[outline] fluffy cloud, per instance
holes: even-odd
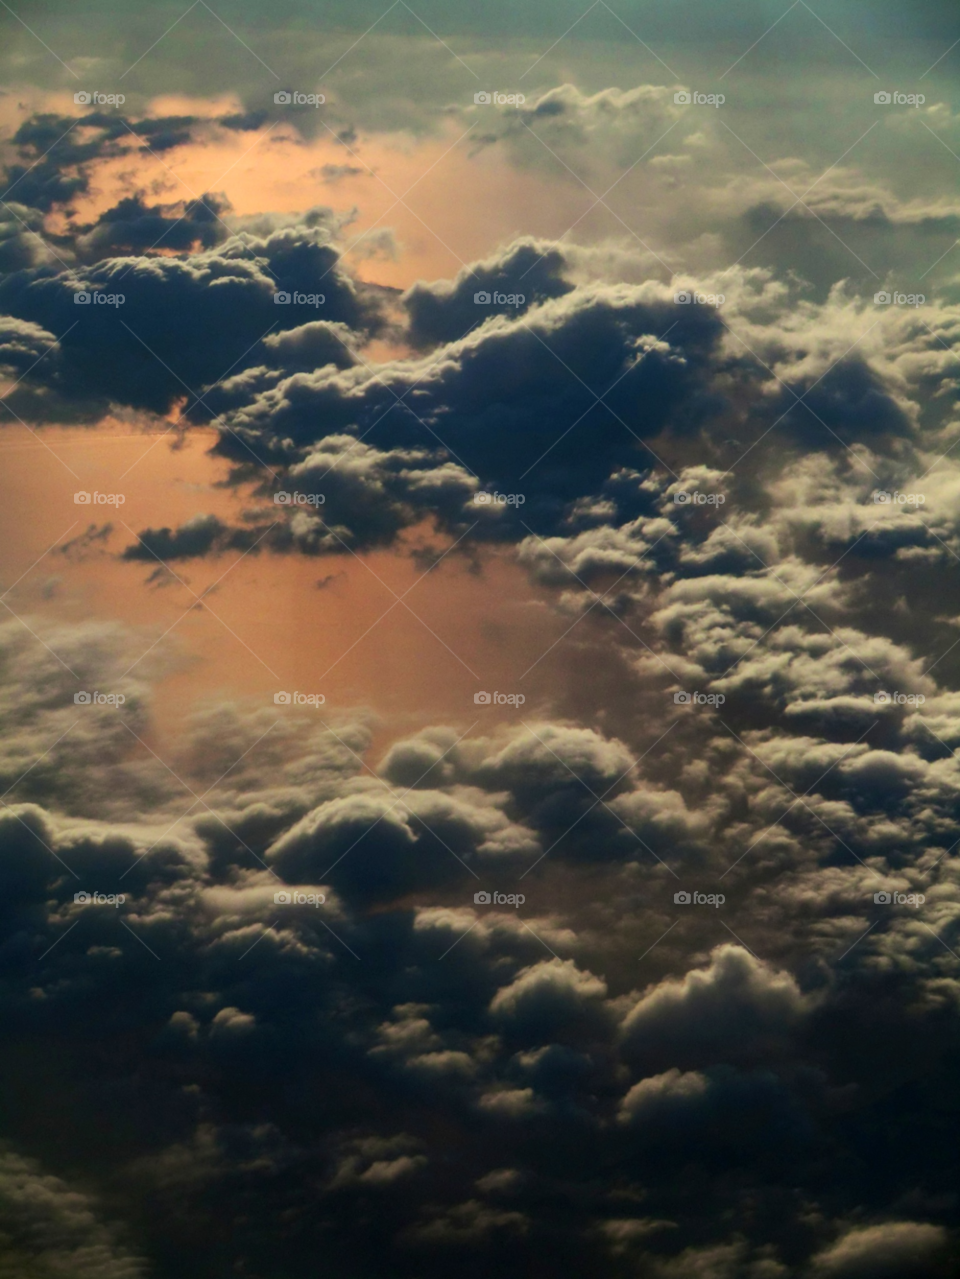
[[[182,399],[185,413],[208,420],[216,410],[205,405],[205,392],[221,379],[245,367],[275,363],[285,347],[260,345],[273,329],[296,329],[320,319],[369,332],[378,326],[377,302],[337,268],[338,256],[327,221],[321,215],[259,237],[243,231],[212,248],[180,256],[105,257],[91,264],[55,273],[47,267],[22,268],[0,278],[0,309],[54,349],[32,380],[22,382],[11,399],[18,413],[43,420],[55,416],[99,417],[110,405],[123,405],[163,413]],[[77,294],[101,295],[105,302],[77,305]],[[287,348],[301,362],[304,337]],[[288,304],[277,305],[275,294],[291,298]]]
[[[92,1198],[56,1177],[44,1173],[35,1162],[7,1149],[0,1154],[0,1239],[3,1249],[2,1270],[29,1279],[53,1279],[66,1273],[81,1279],[141,1279],[146,1272],[143,1261],[122,1244],[118,1231],[104,1222]]]
[[[336,1272],[552,1274],[641,1275],[650,1279],[946,1278],[956,1260],[956,1143],[944,1139],[960,1052],[957,623],[950,605],[960,560],[960,476],[956,464],[956,281],[914,309],[872,303],[875,286],[839,241],[872,234],[890,286],[955,240],[957,211],[919,172],[916,197],[897,197],[892,176],[835,163],[802,209],[714,111],[686,110],[668,84],[597,88],[532,85],[522,111],[500,112],[450,95],[449,114],[475,123],[482,164],[512,163],[562,202],[577,183],[632,165],[610,198],[650,240],[578,245],[529,234],[403,293],[363,282],[344,262],[346,212],[236,218],[217,194],[180,204],[134,189],[87,224],[68,216],[108,164],[261,127],[263,112],[195,116],[37,115],[17,130],[0,237],[0,366],[15,385],[7,406],[31,421],[96,420],[110,407],[210,423],[247,508],[235,525],[201,511],[159,521],[119,554],[151,565],[246,548],[318,556],[392,545],[418,526],[469,546],[483,590],[484,542],[515,556],[573,641],[575,679],[525,723],[460,738],[465,722],[375,726],[369,713],[331,706],[326,726],[292,717],[274,737],[272,709],[248,700],[199,709],[165,765],[128,732],[153,742],[155,684],[179,664],[165,646],[131,669],[152,640],[100,623],[3,625],[0,997],[12,1044],[3,1081],[19,1104],[3,1135],[31,1154],[0,1159],[0,1229],[17,1275],[181,1273],[309,1274],[321,1254]],[[889,154],[913,156],[929,123],[952,139],[955,118],[934,103],[930,112],[881,124]],[[805,139],[771,160],[799,191],[818,178]],[[72,701],[80,686],[123,692],[121,710]],[[117,308],[73,303],[88,288],[125,295]],[[681,290],[724,294],[722,306],[676,300]],[[324,304],[273,302],[277,291],[325,295]],[[524,294],[518,305],[474,302],[479,292]],[[315,497],[303,506],[272,501],[282,490]],[[476,503],[482,489],[525,501]]]

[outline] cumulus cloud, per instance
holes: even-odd
[[[338,256],[328,218],[319,215],[259,237],[243,231],[214,246],[176,256],[111,256],[62,272],[40,266],[13,271],[0,278],[0,309],[29,332],[59,333],[54,353],[38,368],[35,380],[21,383],[12,400],[18,413],[46,421],[55,416],[88,419],[102,415],[111,404],[163,413],[182,400],[184,413],[207,420],[219,410],[205,404],[205,393],[221,379],[246,367],[276,363],[285,347],[260,345],[273,330],[296,329],[321,319],[369,333],[379,327],[378,304],[371,294],[337,268]],[[295,363],[303,360],[303,334],[299,343],[290,338]],[[95,294],[102,298],[79,307],[75,296]],[[119,235],[123,219],[106,225]],[[275,295],[290,299],[278,306]]]
[[[0,236],[0,360],[11,409],[29,422],[96,421],[109,410],[163,415],[217,430],[215,457],[246,501],[236,523],[200,510],[160,516],[116,555],[151,566],[239,550],[320,556],[396,546],[411,528],[469,546],[481,591],[487,555],[513,556],[571,641],[573,674],[527,721],[474,732],[458,709],[428,725],[331,706],[328,725],[291,718],[281,730],[253,695],[197,709],[165,765],[151,750],[157,682],[183,668],[176,650],[118,626],[30,617],[1,626],[0,999],[15,1050],[4,1069],[20,1113],[6,1135],[30,1133],[43,1159],[0,1158],[0,1230],[17,1274],[121,1278],[168,1271],[309,1274],[320,1254],[342,1273],[532,1273],[635,1274],[656,1279],[946,1278],[955,1262],[957,1156],[943,1129],[956,1088],[960,897],[956,575],[960,549],[960,471],[956,468],[957,282],[914,308],[882,304],[840,240],[868,233],[889,250],[883,283],[896,287],[912,251],[947,252],[958,227],[948,196],[897,197],[890,182],[837,163],[795,211],[772,167],[744,168],[744,146],[715,110],[686,109],[672,83],[586,89],[573,83],[534,88],[520,110],[445,104],[475,127],[476,163],[509,162],[559,196],[617,165],[616,208],[643,210],[646,244],[521,235],[464,263],[452,278],[387,289],[345,252],[346,211],[237,217],[216,193],[183,202],[131,185],[91,222],[70,216],[110,165],[261,127],[263,109],[199,116],[35,115],[16,129]],[[791,183],[818,179],[800,143],[774,162]],[[919,117],[882,125],[889,146],[926,143]],[[107,551],[110,529],[90,527],[62,557]],[[73,702],[79,686],[123,693],[121,708]],[[951,137],[957,121],[939,105],[922,118]],[[116,306],[74,302],[79,290],[124,296]],[[320,170],[340,190],[354,174],[346,163]],[[179,776],[203,799],[187,808]]]
[[[689,971],[681,981],[666,981],[644,995],[629,1012],[622,1026],[626,1053],[645,1064],[661,1063],[686,1067],[704,1063],[703,1053],[723,1061],[741,1059],[743,1052],[753,1053],[762,1042],[765,1057],[776,1051],[777,1043],[794,1029],[805,1011],[804,998],[791,974],[772,971],[739,947],[732,944],[719,947],[708,968]]]
[[[889,1221],[875,1226],[852,1228],[813,1259],[813,1274],[844,1279],[858,1279],[869,1275],[881,1279],[886,1276],[943,1274],[942,1263],[946,1236],[942,1228],[930,1224],[907,1221]]]
[[[80,1279],[140,1279],[147,1273],[144,1262],[127,1247],[116,1228],[105,1222],[96,1203],[88,1195],[46,1172],[35,1162],[11,1150],[0,1151],[0,1233],[4,1254],[2,1266],[11,1275],[18,1274],[30,1279],[51,1279],[68,1273]]]

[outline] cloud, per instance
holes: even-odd
[[[104,1222],[93,1198],[44,1171],[36,1162],[8,1149],[0,1153],[0,1237],[3,1241],[4,1267],[26,1279],[49,1279],[68,1273],[80,1279],[140,1279],[147,1273],[145,1263],[122,1243],[119,1231]]]
[[[730,1061],[747,1060],[759,1051],[767,1058],[794,1033],[807,1010],[807,1002],[790,973],[774,971],[737,946],[726,943],[715,950],[708,968],[691,970],[681,981],[669,980],[648,991],[627,1014],[623,1024],[624,1053],[651,1069],[660,1065],[690,1070],[710,1060]]]
[[[198,199],[171,206],[147,206],[140,195],[126,197],[101,215],[93,226],[76,237],[74,248],[80,261],[91,262],[113,256],[134,256],[155,250],[162,252],[210,249],[227,238],[229,231],[221,216],[230,208],[225,200],[206,193]]]
[[[934,1275],[943,1273],[942,1264],[946,1235],[941,1227],[924,1223],[905,1221],[889,1221],[879,1225],[852,1228],[813,1259],[813,1274],[839,1279],[865,1279],[868,1275],[877,1279],[905,1275]]]
[[[272,707],[216,706],[200,714],[171,764],[205,802],[185,815],[182,792],[113,717],[29,767],[81,712],[55,658],[12,621],[6,639],[5,745],[11,793],[0,829],[7,1017],[25,1038],[58,1030],[80,1071],[48,1067],[75,1117],[53,1175],[88,1145],[109,1091],[111,1174],[90,1173],[137,1236],[122,1264],[203,1233],[202,1255],[214,1255],[218,1226],[256,1250],[262,1221],[293,1210],[308,1183],[311,1212],[288,1230],[294,1255],[306,1259],[335,1224],[346,1256],[364,1254],[375,1199],[376,1247],[393,1255],[493,1256],[511,1239],[513,1273],[524,1273],[534,1249],[578,1250],[599,1274],[620,1254],[663,1276],[788,1265],[836,1275],[877,1252],[844,1215],[852,1198],[874,1211],[914,1186],[927,1138],[917,1105],[913,1138],[893,1119],[905,1092],[940,1059],[958,1001],[949,953],[904,906],[866,933],[882,868],[819,864],[811,849],[775,879],[749,861],[722,917],[770,959],[759,959],[733,938],[717,945],[720,915],[672,905],[675,881],[634,842],[628,857],[610,817],[589,827],[589,856],[545,859],[521,884],[528,901],[520,909],[475,905],[473,867],[507,887],[538,855],[537,832],[583,776],[647,836],[663,810],[665,840],[681,830],[702,870],[723,864],[726,813],[735,813],[740,851],[768,824],[768,777],[750,754],[696,729],[673,746],[672,790],[632,767],[627,743],[584,726],[543,720],[468,739],[441,725],[381,747],[378,780],[358,764],[372,742],[365,720],[330,707],[337,736],[311,721],[273,738]],[[42,634],[70,663],[81,658],[103,688],[138,638],[89,627]],[[919,822],[956,801],[953,771],[905,770],[892,818],[917,794]],[[941,857],[931,925],[950,945],[958,917],[955,860]],[[890,1190],[857,1172],[879,1129],[899,1144]],[[750,1234],[753,1206],[730,1205],[721,1184],[731,1168],[777,1223],[769,1240]],[[905,1248],[934,1267],[949,1214],[933,1205]],[[774,767],[834,760],[835,744],[791,737]],[[798,1184],[821,1208],[793,1253],[799,1215],[782,1205]],[[623,1194],[643,1184],[643,1227],[626,1229]],[[326,896],[323,907],[275,900],[283,886]],[[122,906],[74,901],[78,890],[125,894]],[[556,1219],[540,1208],[547,1187],[562,1187],[564,1212]],[[23,1101],[31,1116],[50,1104],[47,1077]],[[681,1184],[691,1171],[708,1187],[695,1210]],[[636,959],[650,944],[647,987],[638,991]],[[150,684],[144,680],[137,712],[149,733]],[[141,1136],[154,1112],[163,1117],[161,1140]],[[908,889],[920,875],[912,866],[888,879]],[[697,805],[702,785],[732,802]],[[239,1110],[228,1120],[209,1119],[232,1096]],[[693,1222],[705,1221],[703,1245],[688,1244]],[[151,1077],[148,1109],[132,1079]],[[146,1195],[153,1206],[149,1224],[134,1209]],[[714,1226],[724,1202],[732,1224]],[[238,1177],[250,1198],[236,1203]]]
[[[234,215],[219,194],[181,204],[136,181],[141,158],[281,118],[253,98],[199,114],[32,116],[14,135],[13,199],[0,226],[0,355],[12,410],[41,425],[143,411],[215,428],[244,512],[235,522],[177,507],[119,554],[148,566],[257,548],[267,574],[274,555],[401,547],[405,530],[426,530],[435,557],[462,536],[483,591],[487,564],[512,557],[531,576],[530,604],[555,621],[568,667],[533,714],[477,734],[452,714],[429,725],[332,705],[325,724],[275,715],[255,694],[199,708],[163,763],[135,739],[162,741],[153,701],[184,659],[148,634],[27,615],[2,627],[1,992],[17,1118],[44,1162],[13,1169],[43,1211],[14,1237],[16,1274],[176,1272],[309,1274],[320,1254],[340,1273],[566,1273],[688,1279],[949,1274],[955,1255],[957,1157],[941,1133],[955,1088],[960,908],[956,568],[960,547],[960,473],[955,462],[957,281],[914,309],[871,302],[873,291],[949,251],[958,215],[920,159],[921,116],[879,126],[852,166],[832,122],[853,118],[836,84],[824,88],[818,127],[733,136],[719,111],[683,107],[672,84],[554,84],[538,69],[520,112],[480,107],[443,71],[413,93],[396,85],[449,54],[385,31],[375,54],[387,73],[361,106],[360,77],[330,86],[330,132],[380,157],[396,142],[363,131],[387,120],[405,163],[423,135],[477,121],[469,164],[510,179],[522,199],[577,225],[558,242],[529,233],[464,263],[453,278],[383,288],[376,256],[355,272],[343,258],[349,211]],[[92,223],[69,216],[120,163],[125,194]],[[110,530],[90,526],[58,564],[103,553]],[[305,148],[321,117],[310,112],[286,129],[284,147]],[[78,686],[123,694],[121,709],[73,701]],[[758,89],[744,62],[728,80],[745,109]],[[514,67],[451,41],[481,75]],[[72,301],[86,287],[125,295],[115,308]],[[81,1178],[80,1233],[57,1226]],[[923,118],[952,140],[956,122],[939,103]],[[886,267],[872,282],[837,237]],[[726,896],[722,906],[676,900],[678,888]],[[523,303],[474,303],[477,292],[523,294]],[[475,898],[492,888],[526,897],[514,906]],[[276,33],[260,29],[253,45],[270,61]],[[724,295],[722,304],[676,300],[683,291]],[[615,240],[601,240],[593,218],[613,218]],[[791,213],[784,181],[809,200]],[[275,303],[280,291],[325,301]]]
[[[320,217],[258,237],[243,231],[212,248],[179,256],[122,258],[108,257],[71,271],[19,270],[0,278],[0,308],[32,332],[60,333],[55,355],[39,366],[36,379],[21,383],[11,400],[19,414],[43,420],[58,415],[84,420],[102,415],[111,403],[163,413],[182,399],[185,413],[204,420],[217,410],[205,406],[205,393],[215,382],[245,366],[274,365],[285,348],[260,345],[273,329],[297,329],[323,319],[370,333],[378,327],[378,306],[370,294],[339,270],[330,228]],[[77,306],[77,295],[100,294],[107,302]],[[287,348],[302,361],[306,335]],[[292,299],[277,306],[274,294]]]
[[[591,972],[580,970],[572,960],[552,959],[521,971],[511,984],[499,990],[490,1004],[491,1014],[520,1042],[542,1042],[543,1037],[560,1039],[597,1031],[602,1027],[605,1014],[602,1001],[607,992],[605,983]]]
[[[459,272],[453,281],[417,282],[403,295],[402,302],[409,316],[408,338],[417,347],[456,341],[477,325],[498,314],[522,315],[534,304],[569,293],[574,286],[563,278],[567,267],[567,258],[555,245],[530,239],[516,241],[502,254],[470,265]],[[509,303],[496,301],[494,295],[517,299]],[[477,302],[476,294],[488,294],[492,300]]]

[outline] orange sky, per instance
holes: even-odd
[[[519,677],[568,625],[548,608],[506,552],[484,553],[484,581],[479,580],[462,557],[451,556],[417,585],[406,601],[423,622],[399,605],[374,626],[391,604],[422,573],[416,563],[398,550],[318,558],[248,554],[172,563],[172,570],[187,584],[147,585],[152,565],[115,558],[142,528],[178,524],[202,511],[235,521],[248,495],[212,487],[227,471],[226,462],[206,456],[212,432],[193,430],[182,448],[170,447],[175,438],[130,433],[130,425],[116,424],[112,430],[44,429],[42,438],[56,456],[16,423],[0,436],[0,454],[11,498],[0,511],[5,589],[27,572],[6,598],[9,606],[36,630],[38,621],[118,620],[141,630],[143,651],[173,625],[154,654],[179,653],[188,660],[179,672],[165,677],[155,699],[161,736],[174,732],[183,716],[206,699],[223,695],[269,702],[278,689],[325,693],[328,707],[368,706],[384,717],[383,740],[430,722],[471,724],[479,715],[485,728],[497,719],[518,719],[516,709],[475,708],[472,695],[479,689],[526,692],[530,709],[551,702],[551,660],[544,661],[520,684]],[[79,559],[48,547],[76,538],[91,524],[111,522],[115,529],[110,541]],[[72,494],[80,489],[125,495],[122,507],[75,505]],[[195,598],[222,577],[204,608],[188,611]],[[407,545],[430,543],[429,529],[411,531]]]
[[[419,278],[452,277],[460,267],[524,233],[560,237],[594,201],[574,180],[558,183],[507,162],[498,148],[478,149],[460,122],[450,121],[441,137],[416,139],[405,133],[362,136],[347,148],[321,127],[317,138],[307,142],[286,122],[249,133],[218,129],[208,142],[196,142],[153,156],[139,154],[132,135],[129,154],[97,164],[90,197],[77,201],[77,221],[90,221],[133,191],[144,191],[149,200],[165,203],[192,199],[206,192],[226,193],[236,215],[301,212],[315,205],[329,205],[338,213],[358,212],[344,237],[349,265],[363,278],[403,289]],[[218,115],[242,109],[238,101],[213,102],[171,97],[154,100],[150,114]],[[369,234],[390,228],[401,250],[395,261],[378,252],[372,261],[366,259],[374,246]],[[72,115],[81,111],[67,95],[48,95],[44,108]],[[321,173],[328,164],[362,169],[361,174],[328,181]],[[624,231],[612,221],[606,230],[618,235]]]

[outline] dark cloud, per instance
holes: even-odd
[[[460,272],[453,281],[440,281],[430,284],[419,282],[406,292],[402,300],[409,316],[409,336],[415,346],[425,346],[455,341],[493,315],[521,316],[534,304],[569,293],[574,286],[564,278],[568,260],[553,244],[533,240],[514,242],[505,253],[471,265]],[[496,301],[494,295],[517,299],[508,303]],[[490,300],[476,301],[477,293],[489,295]]]
[[[101,215],[91,229],[79,229],[74,248],[83,262],[92,262],[112,256],[133,256],[155,250],[159,253],[194,250],[210,249],[227,238],[229,231],[221,216],[230,208],[225,199],[208,194],[178,206],[147,206],[140,195],[127,197]]]
[[[570,502],[598,488],[625,461],[647,463],[641,440],[653,438],[669,420],[682,430],[701,413],[694,381],[722,331],[713,313],[683,311],[650,291],[629,288],[580,290],[544,304],[520,319],[498,318],[423,359],[367,369],[297,375],[257,394],[248,406],[232,410],[226,418],[232,431],[222,437],[220,450],[238,460],[246,448],[285,466],[298,462],[324,437],[355,430],[366,447],[432,449],[436,468],[458,467],[477,476],[482,489],[522,497],[524,502],[472,504],[468,518],[490,536],[518,535],[525,522],[535,527],[554,527]],[[675,332],[664,342],[659,337],[672,327]],[[608,394],[607,407],[597,401]]]
[[[205,800],[186,813],[182,786],[122,725],[149,733],[150,682],[123,676],[144,637],[92,628],[37,631],[86,684],[127,694],[121,708],[73,703],[74,677],[14,621],[4,627],[4,768],[11,787],[1,823],[3,1016],[26,1055],[4,1068],[20,1100],[8,1141],[69,1114],[46,1149],[42,1193],[28,1192],[48,1247],[62,1250],[73,1273],[127,1279],[147,1264],[162,1274],[276,1259],[276,1222],[283,1222],[283,1273],[300,1273],[320,1248],[356,1271],[387,1255],[397,1274],[426,1274],[437,1266],[521,1276],[546,1256],[555,1271],[618,1275],[627,1262],[650,1276],[764,1274],[945,1276],[950,1270],[956,1154],[924,1100],[931,1075],[948,1096],[957,1049],[955,965],[912,908],[875,906],[876,884],[925,889],[929,927],[952,946],[958,906],[955,855],[899,864],[906,823],[925,829],[928,850],[952,835],[958,787],[952,760],[920,768],[901,750],[897,787],[867,749],[844,760],[830,744],[786,726],[740,745],[709,718],[682,729],[665,761],[594,729],[538,720],[482,738],[439,726],[392,743],[368,772],[370,726],[337,708],[277,724],[276,706],[216,706],[199,713],[170,766]],[[876,825],[869,867],[833,857],[827,837],[771,871],[770,852],[754,848],[735,877],[716,877],[786,809],[762,758],[861,848],[855,813],[884,804],[891,840]],[[673,904],[677,880],[645,850],[659,823],[685,834],[684,874],[728,895],[724,908]],[[3,1230],[32,1259],[39,1225],[4,1219]],[[525,895],[522,905],[473,900],[484,886]],[[581,845],[557,827],[563,808],[588,832]],[[836,799],[819,773],[833,760],[846,778]],[[82,1238],[51,1221],[68,1201]],[[72,1166],[86,1169],[83,1197],[63,1185]],[[623,820],[585,810],[592,790]],[[70,1051],[38,1057],[53,1032]],[[42,1174],[18,1161],[18,1186]],[[108,895],[102,903],[75,901],[78,890]],[[773,848],[796,838],[786,818]],[[642,834],[624,847],[622,822]]]
[[[32,116],[21,124],[10,140],[24,161],[7,166],[4,177],[6,187],[22,203],[47,213],[56,206],[67,206],[77,197],[90,191],[90,168],[95,160],[119,156],[139,141],[143,149],[163,151],[190,140],[190,127],[197,122],[193,117],[167,117],[133,120],[120,114],[93,110],[79,118],[45,113]]]
[[[944,1254],[946,1241],[945,1232],[935,1225],[905,1221],[891,1221],[878,1225],[852,1228],[814,1258],[812,1270],[815,1275],[830,1276],[839,1279],[864,1279],[869,1275],[881,1279],[897,1279],[911,1275],[922,1276],[945,1275],[947,1262]]]
[[[123,554],[125,559],[133,559],[149,561],[165,561],[206,555],[214,547],[225,547],[227,528],[215,515],[198,515],[174,531],[169,528],[154,530],[144,530],[140,533],[138,542],[126,548]]]
[[[115,1230],[103,1222],[89,1196],[42,1170],[35,1162],[7,1149],[0,1154],[0,1236],[3,1240],[4,1266],[9,1272],[40,1279],[68,1273],[80,1279],[140,1279],[146,1273],[144,1263],[124,1246]]]
[[[131,151],[162,153],[187,143],[216,124],[234,131],[256,130],[264,123],[266,113],[255,111],[230,115],[214,121],[192,116],[133,117],[118,111],[104,111],[93,109],[78,117],[46,113],[33,114],[18,127],[11,140],[22,161],[6,166],[3,179],[6,193],[15,193],[16,201],[46,213],[59,206],[69,207],[77,196],[90,194],[93,165],[99,160],[121,157]]]
[[[271,331],[295,329],[323,318],[368,333],[379,326],[376,301],[337,268],[338,255],[326,226],[301,224],[259,238],[244,232],[225,240],[218,248],[181,257],[109,258],[70,274],[20,270],[0,280],[0,306],[13,318],[58,334],[58,350],[34,381],[22,383],[12,401],[21,416],[96,417],[112,402],[161,413],[181,399],[191,415],[204,420],[212,414],[202,401],[206,387],[236,370],[276,359],[279,350],[260,346]],[[116,301],[79,307],[74,297],[82,291]],[[190,216],[206,225],[209,205],[197,205]],[[101,223],[107,236],[124,223]],[[291,297],[290,303],[277,305],[275,294]],[[293,345],[303,359],[304,341]]]

